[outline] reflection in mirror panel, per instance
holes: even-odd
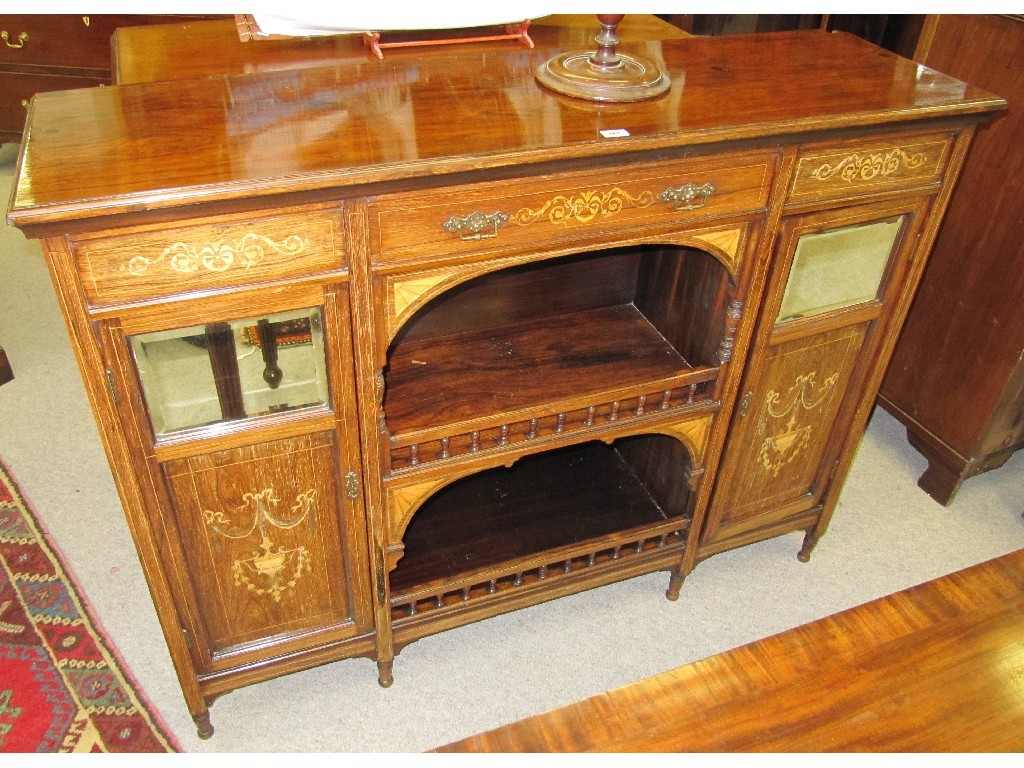
[[[320,309],[312,308],[145,334],[129,337],[154,430],[158,437],[214,423],[244,419],[303,408],[329,406],[329,399]]]
[[[781,322],[814,315],[878,299],[879,290],[890,256],[904,221],[904,215],[802,235],[799,239],[777,321]]]

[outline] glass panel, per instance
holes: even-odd
[[[204,425],[296,409],[328,405],[329,400],[320,310],[314,308],[133,336],[130,340],[155,433],[164,435]]]
[[[801,236],[798,241],[791,271],[777,321],[784,321],[813,315],[873,300],[878,296],[879,287],[894,244],[902,225],[904,215],[867,223],[847,226]]]

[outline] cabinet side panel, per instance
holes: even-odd
[[[1024,349],[1024,268],[1024,241],[1020,236],[1020,225],[1024,220],[1024,200],[1019,181],[1024,172],[1024,70],[1018,65],[1024,56],[1024,22],[994,15],[943,15],[925,64],[1002,96],[1008,101],[1007,113],[977,132],[896,350],[881,391],[885,398],[965,458],[989,451],[979,445]]]

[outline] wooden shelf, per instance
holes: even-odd
[[[634,396],[679,383],[696,369],[706,374],[700,380],[714,379],[717,368],[694,369],[634,306],[619,305],[507,325],[502,327],[413,342],[398,342],[393,349],[386,377],[385,413],[393,445],[409,444],[437,432],[458,433],[462,429],[505,423],[510,413],[522,418],[526,412],[554,413],[562,403],[603,402],[601,395],[635,390]]]
[[[663,523],[670,519],[615,447],[593,443],[525,458],[509,469],[500,468],[473,475],[440,492],[417,512],[404,537],[405,554],[391,575],[392,593],[404,593],[435,582],[450,581],[509,562],[534,558],[541,553],[589,541],[596,542],[626,530]],[[679,517],[679,526],[684,529],[688,523]]]

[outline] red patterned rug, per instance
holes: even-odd
[[[124,668],[113,645],[105,636],[58,553],[15,484],[6,466],[0,461],[0,752],[68,753],[73,752],[180,752],[180,748]]]

